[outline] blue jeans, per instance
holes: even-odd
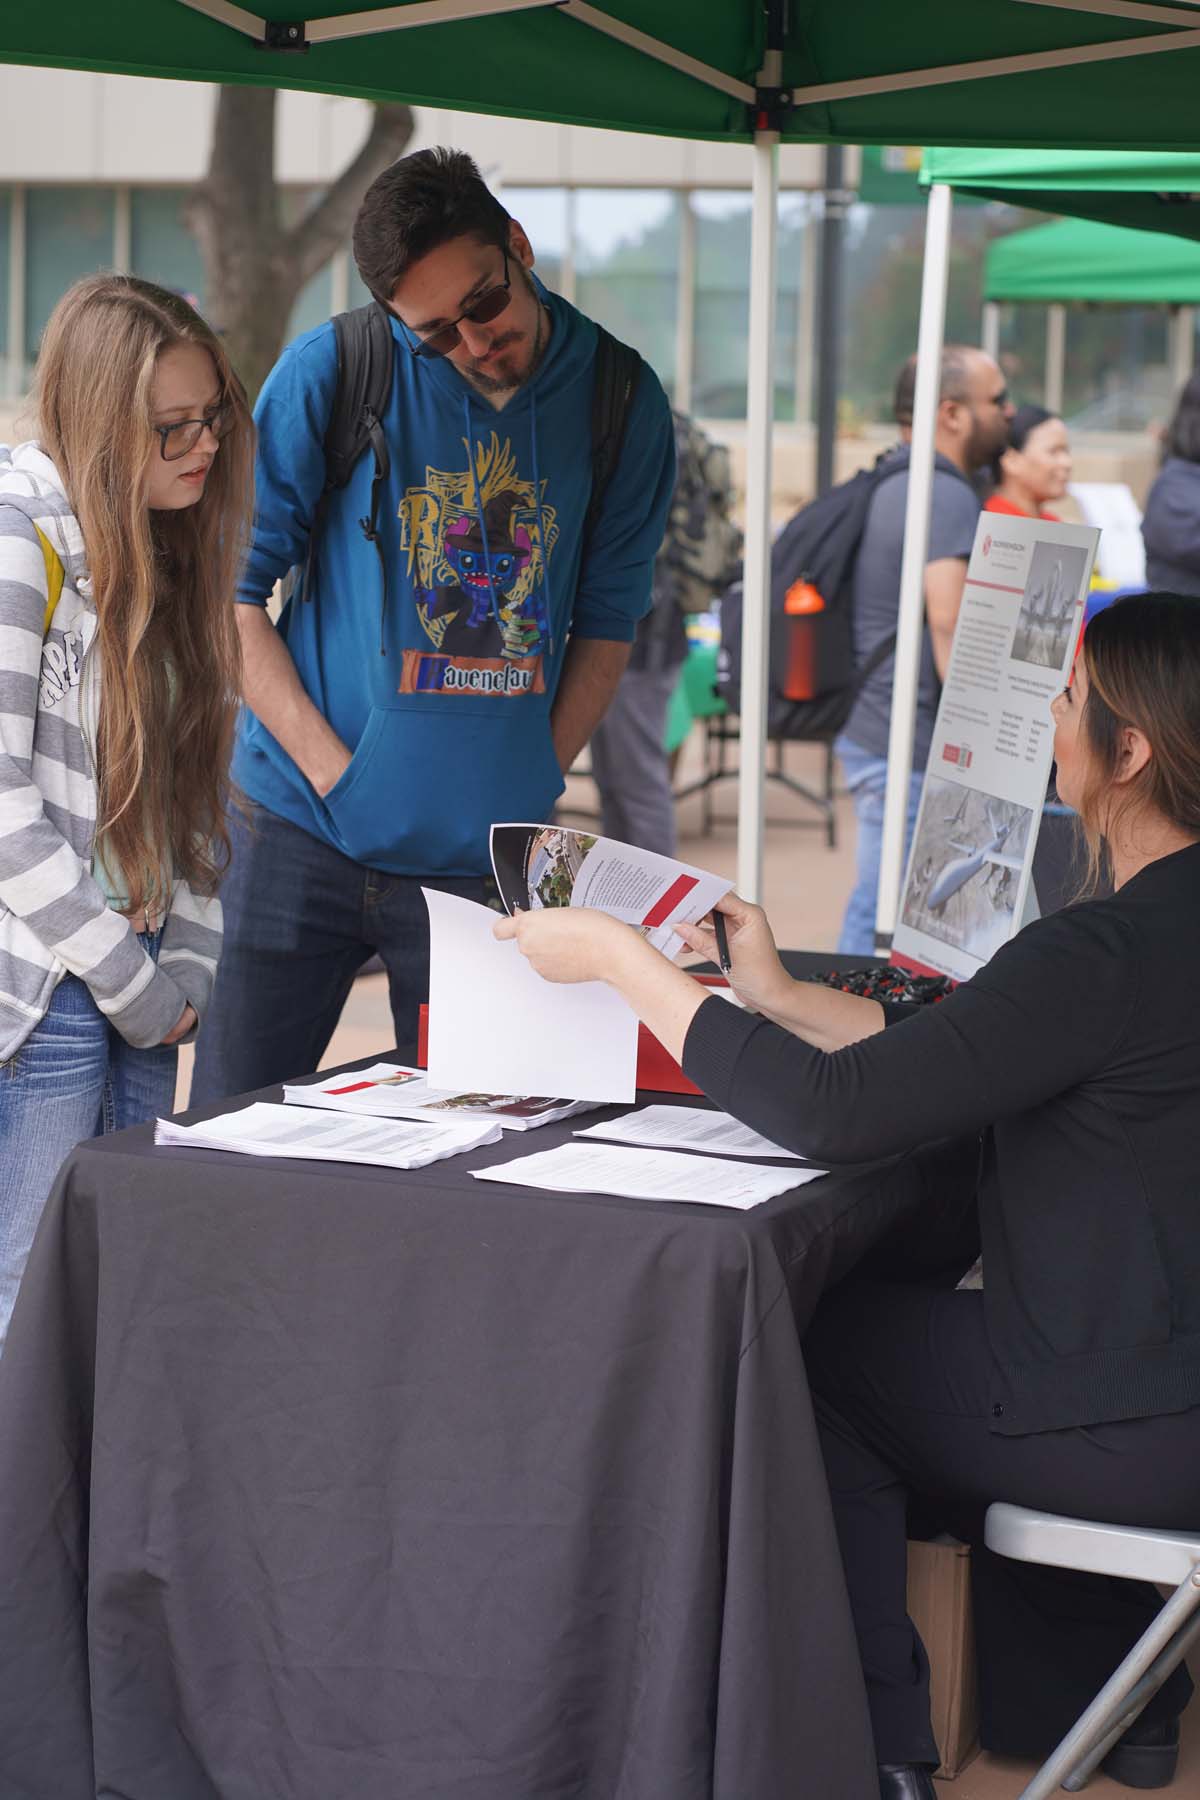
[[[248,802],[246,819],[231,820],[232,860],[222,888],[224,943],[213,996],[198,1039],[190,1104],[199,1106],[315,1071],[335,1028],[356,973],[376,953],[387,968],[396,1044],[415,1050],[419,1007],[428,994],[428,914],[421,890],[423,884],[483,902],[487,899],[484,877],[417,879],[378,871],[357,863],[298,826]]]
[[[856,879],[846,909],[837,948],[840,953],[873,956],[888,760],[868,752],[843,735],[834,744],[855,806],[857,824]],[[911,774],[905,840],[905,858],[912,841],[924,777],[924,770]]]
[[[178,1053],[174,1047],[135,1048],[127,1044],[101,1012],[83,980],[67,974],[55,988],[48,1011],[12,1058],[0,1065],[0,1343],[2,1347],[20,1280],[46,1199],[66,1155],[82,1140],[148,1121],[173,1109]],[[157,953],[158,938],[156,933],[140,939],[153,956]]]

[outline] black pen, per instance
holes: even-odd
[[[731,976],[731,960],[724,915],[718,910],[714,909],[712,915],[717,944],[719,965],[723,975]]]

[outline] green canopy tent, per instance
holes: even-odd
[[[999,305],[1039,303],[1047,306],[1045,405],[1055,412],[1062,409],[1065,360],[1066,309],[1069,304],[1147,306],[1166,306],[1172,308],[1170,361],[1174,388],[1186,382],[1194,364],[1194,308],[1200,301],[1200,241],[1106,224],[1089,219],[1068,218],[1014,233],[993,241],[986,252],[984,278],[983,346],[995,354],[999,339]]]
[[[738,877],[743,892],[757,894],[761,879],[771,427],[770,353],[773,337],[778,142],[797,141],[1094,144],[1169,151],[1193,143],[1200,76],[1200,14],[1189,4],[1150,4],[1140,0],[925,0],[918,10],[870,0],[851,7],[825,0],[564,0],[316,0],[307,15],[285,0],[248,8],[223,0],[57,0],[42,7],[7,6],[0,17],[0,60],[164,77],[262,84],[753,145],[753,240],[748,381],[746,554]],[[920,476],[911,484],[917,532],[906,555],[915,568],[928,526],[929,483]]]
[[[1060,149],[1061,138],[1048,138],[1049,150],[934,148],[925,151],[920,178],[929,193],[918,349],[919,366],[914,403],[912,468],[902,569],[886,802],[876,920],[878,942],[888,942],[898,913],[903,873],[906,804],[914,729],[918,668],[924,610],[923,583],[937,403],[938,368],[943,344],[953,192],[1076,216],[1200,240],[1200,155],[1160,149],[1168,134],[1141,151]],[[1134,6],[1115,0],[1114,10],[1125,16],[1162,17],[1172,9]],[[1135,108],[1153,104],[1154,85],[1131,87],[1127,102]],[[1194,143],[1198,132],[1185,128],[1176,135],[1176,143]],[[1102,133],[1083,131],[1094,142]]]
[[[1079,219],[1069,218],[1022,230],[992,241],[985,256],[984,293],[986,303],[1095,303],[1191,306],[1200,303],[1200,242]]]

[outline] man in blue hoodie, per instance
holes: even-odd
[[[428,937],[422,884],[484,900],[493,821],[545,819],[616,686],[649,595],[674,479],[673,429],[667,400],[651,369],[641,365],[617,463],[586,546],[582,535],[592,484],[591,410],[597,326],[536,280],[532,246],[464,154],[437,148],[400,159],[368,189],[354,228],[354,255],[366,286],[389,311],[395,346],[391,395],[382,423],[392,462],[381,508],[382,566],[359,524],[369,510],[374,459],[365,453],[345,487],[329,494],[310,573],[274,625],[265,608],[275,581],[304,565],[326,471],[324,444],[337,384],[336,334],[329,322],[287,347],[258,399],[257,520],[238,596],[246,701],[232,774],[249,803],[224,888],[225,950],[197,1054],[194,1102],[262,1086],[318,1066],[357,970],[376,952],[387,966],[397,1043],[412,1046],[427,985]]]

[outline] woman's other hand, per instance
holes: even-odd
[[[613,979],[623,952],[639,941],[633,928],[597,910],[583,907],[559,907],[517,912],[513,917],[499,919],[492,930],[497,939],[513,939],[539,975],[551,982],[570,983]]]
[[[770,926],[762,909],[730,893],[717,903],[716,909],[724,915],[731,962],[730,982],[740,999],[755,1010],[772,1015],[786,1004],[785,997],[794,984],[782,966]],[[679,924],[676,928],[688,947],[715,963],[719,962],[715,928],[706,918],[694,925]]]
[[[188,1002],[175,1026],[164,1038],[161,1042],[163,1047],[169,1047],[175,1045],[191,1031],[197,1025],[197,1015],[192,1005]]]

